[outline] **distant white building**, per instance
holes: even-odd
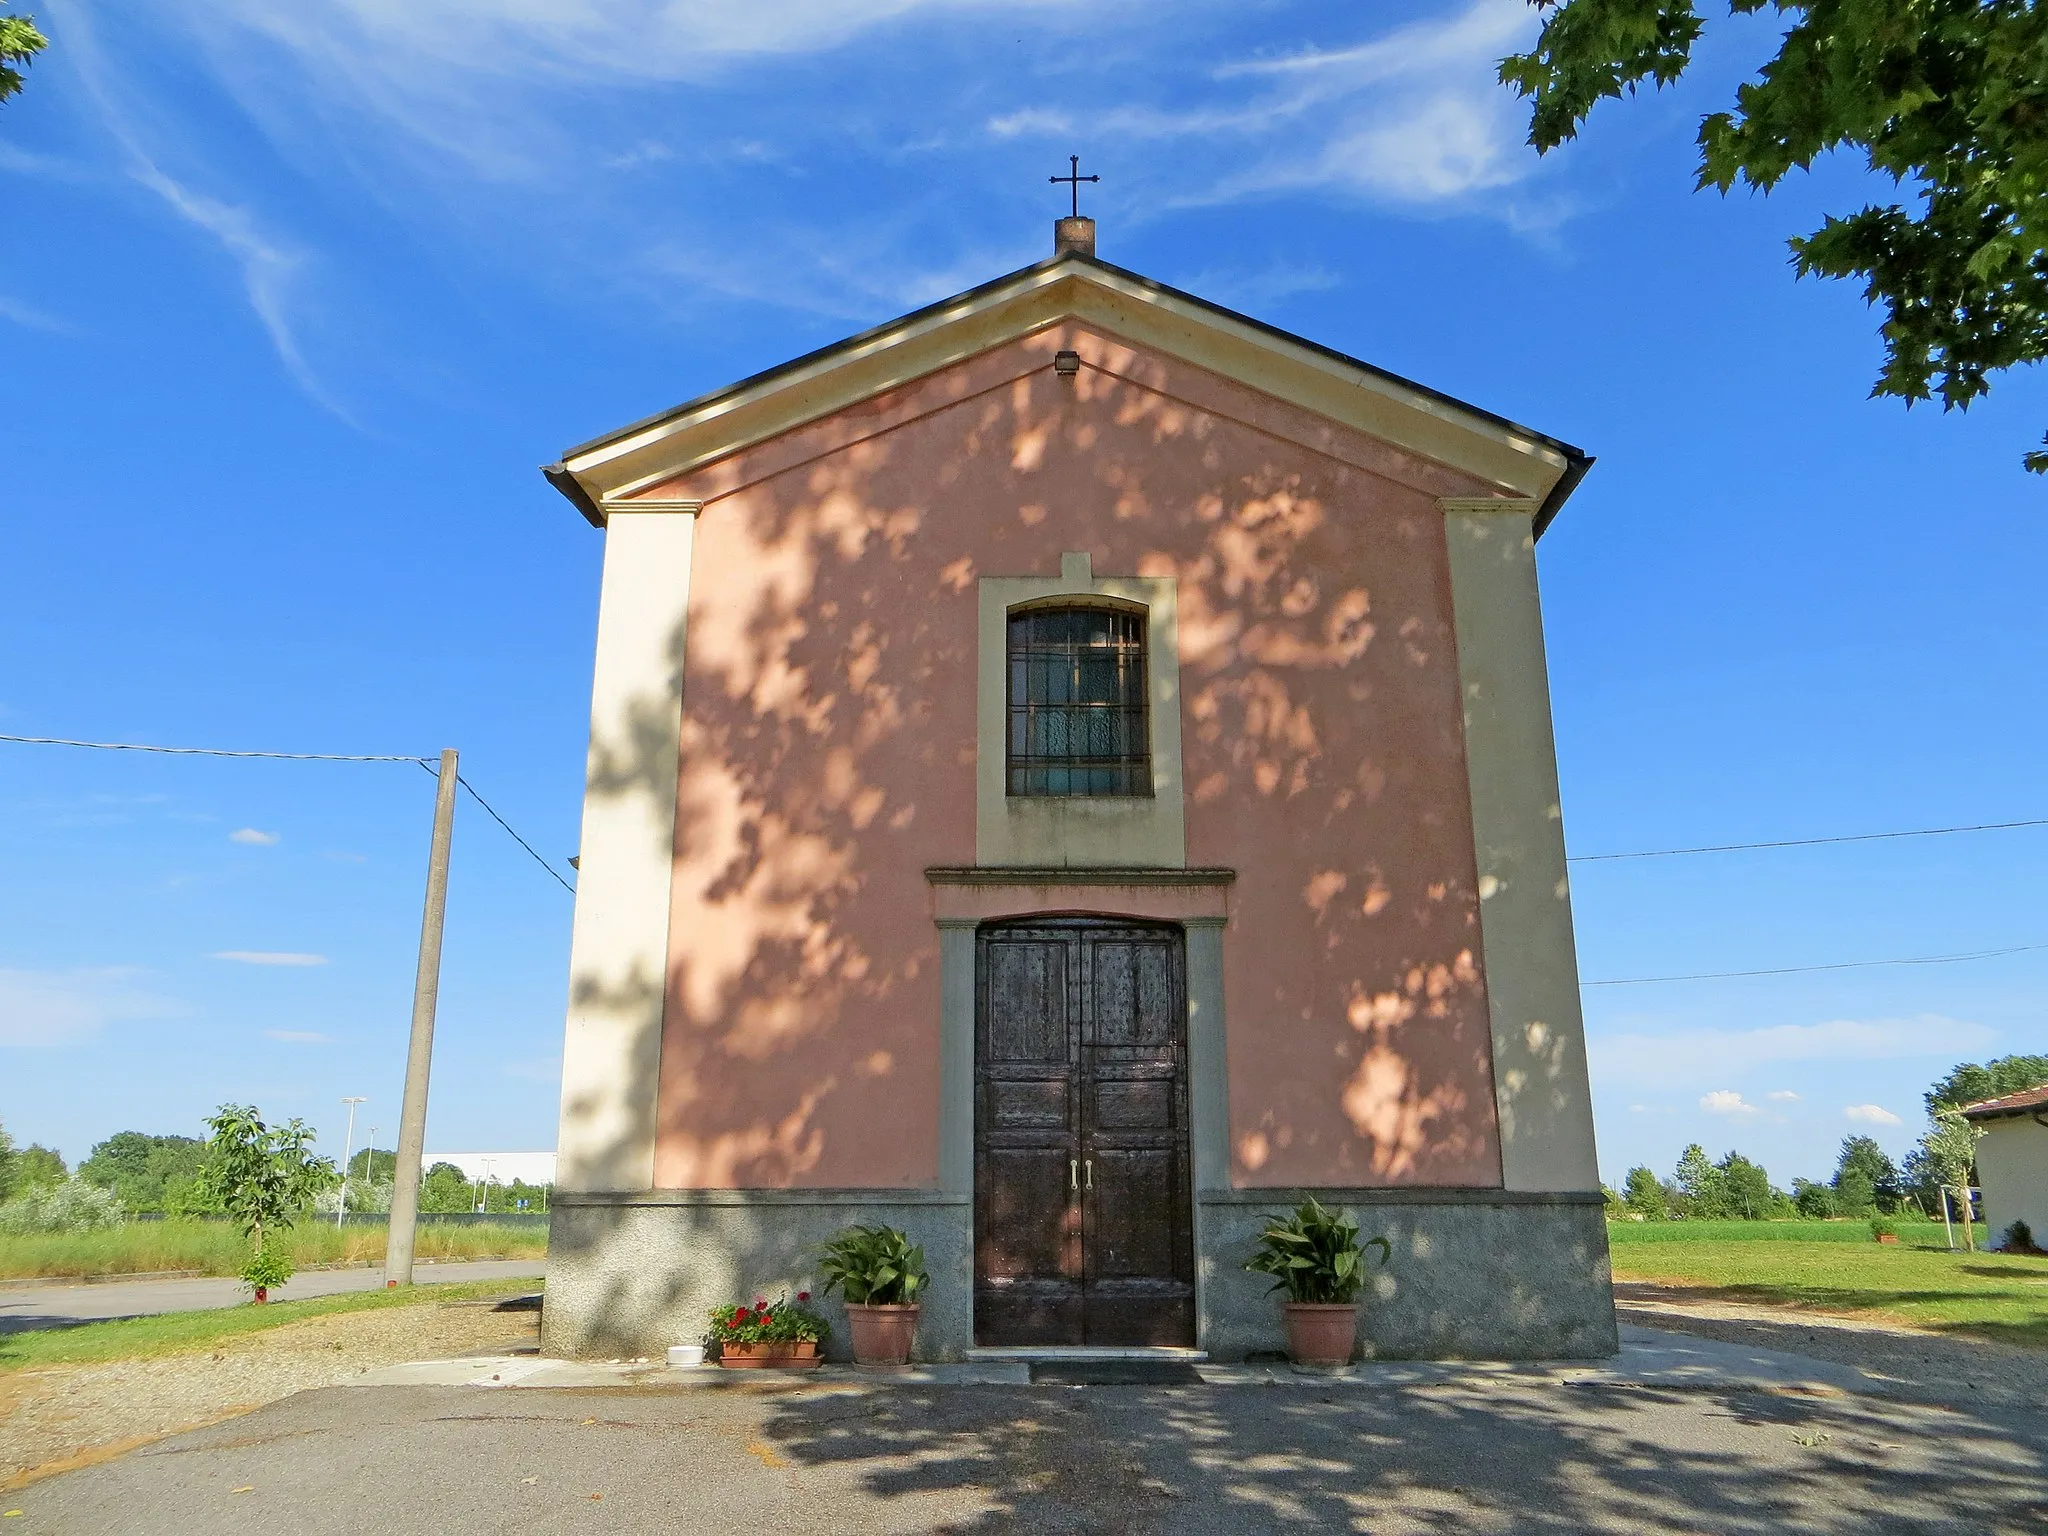
[[[2048,1085],[1963,1107],[1961,1113],[1983,1133],[1976,1145],[1976,1162],[1987,1224],[1996,1236],[2017,1220],[2027,1222],[2037,1245],[2048,1246]]]
[[[453,1164],[472,1180],[488,1178],[508,1186],[516,1180],[531,1185],[552,1185],[555,1180],[557,1154],[552,1151],[526,1151],[522,1152],[430,1152],[424,1155],[424,1167],[430,1169],[437,1163]]]

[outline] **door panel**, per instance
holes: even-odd
[[[1192,1344],[1194,1325],[1183,942],[1177,929],[1078,917],[984,928],[978,943],[976,1171],[976,1333],[982,1344]]]

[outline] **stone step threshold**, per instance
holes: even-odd
[[[1171,1363],[1200,1363],[1209,1360],[1208,1352],[1197,1348],[1161,1346],[1120,1347],[1102,1346],[1016,1346],[1012,1347],[974,1347],[965,1352],[969,1362],[992,1362],[1064,1364],[1117,1361]]]

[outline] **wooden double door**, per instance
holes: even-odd
[[[1056,918],[985,925],[977,944],[975,1230],[975,1332],[981,1345],[1193,1345],[1194,1322],[1184,939],[1178,927],[1089,918]]]

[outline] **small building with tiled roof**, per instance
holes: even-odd
[[[1965,1106],[1960,1113],[1983,1133],[1975,1148],[1978,1173],[1987,1222],[2001,1234],[2015,1221],[2026,1222],[2036,1244],[2048,1246],[2048,1084]]]

